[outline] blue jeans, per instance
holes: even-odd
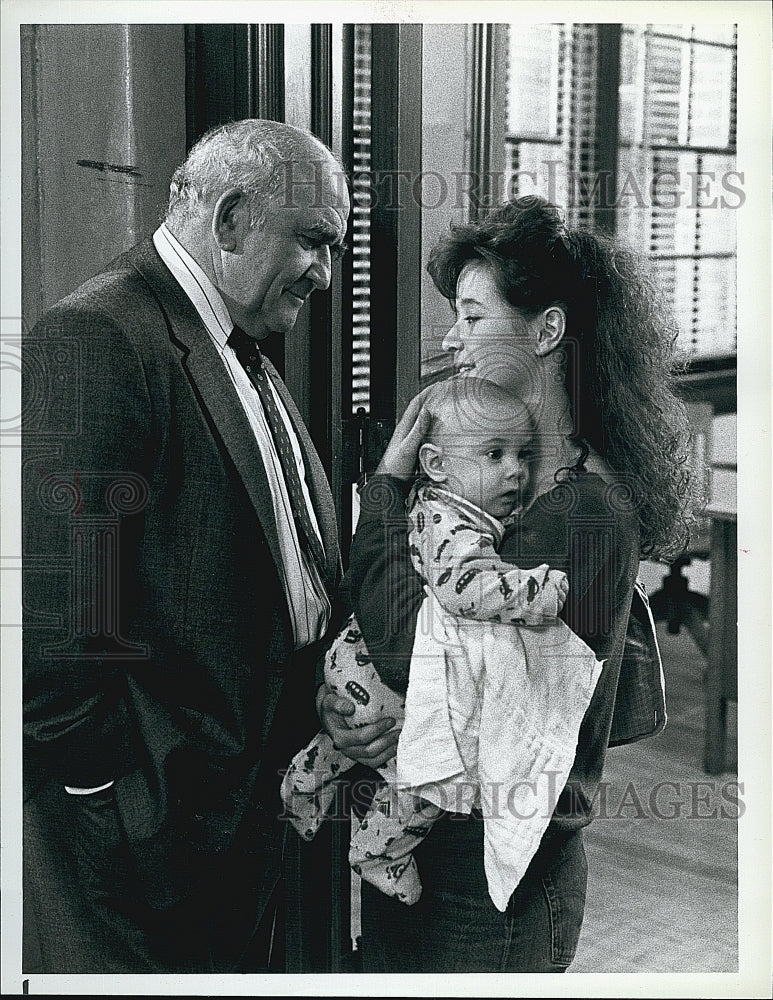
[[[364,972],[564,972],[575,956],[585,905],[587,869],[581,830],[559,831],[550,828],[503,914],[490,901],[483,864],[483,823],[479,816],[446,815],[415,852],[424,892],[418,903],[410,907],[362,883],[362,968]]]

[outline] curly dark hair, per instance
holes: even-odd
[[[427,269],[440,293],[453,302],[461,269],[473,259],[491,263],[500,292],[515,307],[533,316],[552,305],[560,305],[567,314],[567,332],[564,338],[566,366],[565,385],[570,401],[574,440],[587,451],[588,444],[599,452],[632,489],[640,523],[641,556],[671,558],[685,548],[698,501],[688,466],[690,432],[685,405],[674,392],[675,377],[683,366],[676,354],[676,325],[665,307],[664,295],[656,287],[638,255],[597,232],[566,228],[556,207],[542,198],[527,195],[495,208],[473,222],[451,226],[451,232],[431,252]]]

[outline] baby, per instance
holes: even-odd
[[[419,666],[423,679],[431,669],[429,701],[440,702],[428,709],[425,679],[414,684],[416,646],[408,684],[409,714],[404,697],[383,684],[370,658],[354,616],[350,616],[325,657],[325,683],[339,695],[350,699],[356,707],[349,723],[360,726],[390,714],[402,730],[397,756],[379,770],[387,782],[377,790],[370,808],[351,838],[349,862],[361,877],[409,905],[418,900],[422,887],[412,852],[441,814],[444,800],[402,788],[401,773],[451,774],[475,780],[476,763],[464,750],[464,734],[448,732],[445,738],[456,764],[431,766],[435,750],[448,761],[448,754],[432,741],[445,726],[433,726],[429,719],[474,718],[480,724],[480,705],[469,706],[483,688],[479,678],[470,684],[468,670],[458,664],[468,658],[467,637],[477,640],[465,626],[481,622],[534,627],[556,623],[569,591],[566,575],[544,564],[527,572],[501,560],[496,552],[508,523],[515,523],[527,497],[533,432],[531,420],[517,400],[496,384],[470,377],[436,384],[426,403],[434,419],[418,455],[422,473],[409,499],[410,551],[415,568],[442,613],[459,620],[462,626],[454,631],[451,656],[445,648],[446,669],[430,667],[427,655]],[[303,838],[312,839],[335,795],[335,779],[352,764],[323,731],[294,759],[283,780],[282,795],[289,819]],[[498,629],[506,638],[504,661],[513,664],[519,628]],[[403,737],[419,729],[418,740],[430,739],[416,760]],[[505,688],[516,685],[504,670]],[[417,707],[411,728],[411,698]]]
[[[508,391],[489,381],[468,377],[438,384],[426,403],[434,418],[426,439],[419,449],[419,461],[423,475],[409,499],[410,549],[414,566],[447,612],[467,618],[535,626],[555,618],[564,605],[568,591],[567,575],[543,565],[525,572],[497,558],[496,553],[506,526],[514,523],[525,505],[529,483],[529,466],[533,451],[533,426],[531,416]]]

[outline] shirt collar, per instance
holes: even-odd
[[[153,235],[152,239],[157,251],[194,306],[202,321],[212,336],[221,353],[225,348],[228,337],[234,325],[226,306],[218,290],[196,261],[163,223]]]

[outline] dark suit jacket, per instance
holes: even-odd
[[[154,906],[167,907],[188,893],[204,858],[227,850],[247,808],[261,810],[269,840],[278,834],[278,769],[313,733],[313,647],[293,658],[289,620],[277,569],[280,557],[270,494],[258,447],[224,365],[193,307],[148,241],[127,253],[50,310],[27,337],[23,378],[24,682],[26,796],[32,804],[45,786],[93,786],[114,778],[118,814],[146,897]],[[324,472],[296,408],[274,370],[270,370],[297,430],[327,555],[326,583],[333,592],[339,567],[334,506]]]

